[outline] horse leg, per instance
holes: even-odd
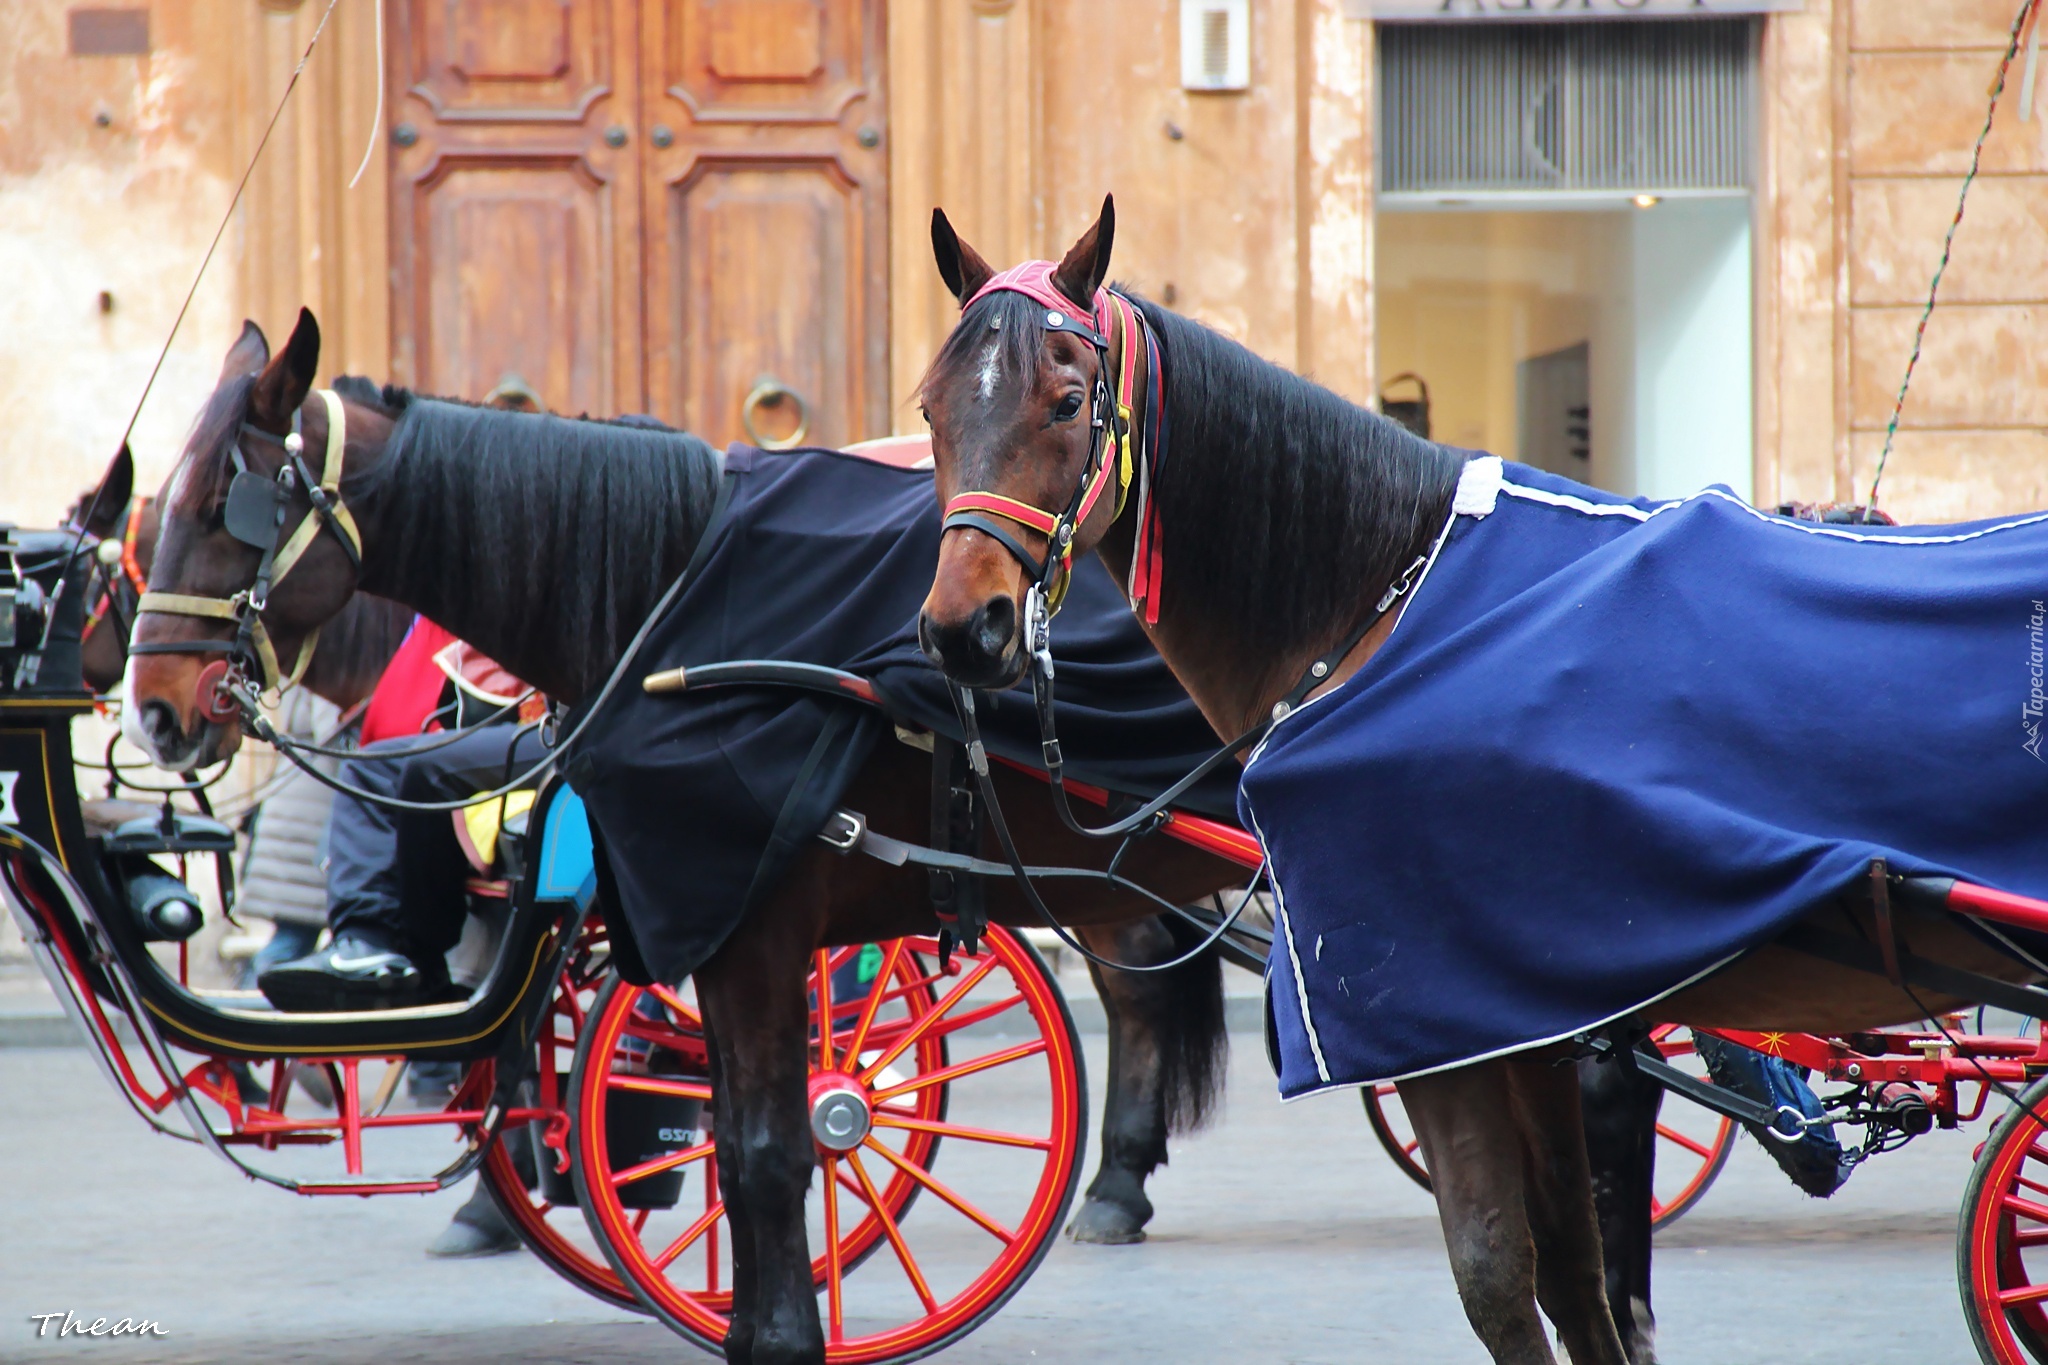
[[[1662,1087],[1613,1056],[1582,1059],[1578,1066],[1589,1166],[1606,1272],[1606,1295],[1631,1365],[1654,1365],[1654,1318],[1651,1307],[1652,1202],[1657,1119],[1663,1094]]]
[[[1629,1365],[1606,1294],[1600,1232],[1595,1214],[1577,1069],[1544,1061],[1509,1061],[1506,1068],[1527,1161],[1529,1222],[1535,1245],[1537,1300],[1558,1330],[1562,1344],[1575,1365]]]
[[[803,915],[790,913],[793,898],[779,896],[750,915],[695,977],[713,1061],[713,1089],[720,1102],[713,1124],[733,1246],[735,1304],[726,1350],[729,1365],[823,1365],[824,1343],[813,1285],[804,1206],[816,1160],[808,1118],[807,1061],[809,1018],[804,982],[814,931]]]
[[[1089,961],[1088,968],[1104,1008],[1108,1029],[1108,1072],[1099,1168],[1068,1231],[1076,1242],[1114,1245],[1140,1243],[1154,1210],[1144,1191],[1145,1180],[1167,1157],[1167,1119],[1163,1079],[1165,1060],[1159,1033],[1160,1016],[1171,1003],[1160,998],[1162,984],[1152,975],[1109,970]],[[1115,961],[1144,965],[1171,958],[1173,943],[1164,926],[1155,919],[1077,929],[1075,934],[1091,951]]]
[[[1555,1365],[1536,1306],[1536,1249],[1529,1220],[1526,1159],[1505,1062],[1491,1060],[1399,1084],[1399,1092],[1420,1143],[1424,1161],[1431,1174],[1453,1274],[1469,1321],[1497,1365]]]

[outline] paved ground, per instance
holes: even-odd
[[[659,1328],[586,1299],[524,1255],[461,1263],[434,1262],[419,1252],[463,1196],[306,1201],[243,1181],[204,1152],[147,1133],[77,1049],[0,1049],[0,1154],[0,1362],[96,1358],[241,1365],[684,1361],[706,1359]],[[1481,1363],[1453,1295],[1430,1204],[1379,1155],[1349,1097],[1278,1105],[1255,1036],[1237,1036],[1229,1106],[1216,1130],[1180,1143],[1152,1190],[1159,1209],[1150,1243],[1130,1248],[1057,1247],[1035,1278],[996,1320],[940,1360],[979,1365],[1039,1358],[1066,1361]],[[1953,1282],[1953,1215],[1977,1134],[1938,1134],[1865,1169],[1827,1205],[1799,1197],[1756,1150],[1743,1148],[1702,1206],[1663,1237],[1658,1284],[1664,1359],[1672,1365],[1961,1362],[1971,1357]],[[63,1310],[156,1318],[173,1334],[161,1342],[36,1342],[27,1314]],[[1101,1076],[1100,1038],[1089,1038],[1091,1075]]]

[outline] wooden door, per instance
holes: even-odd
[[[390,0],[388,74],[391,81],[393,377],[427,392],[479,400],[511,380],[523,381],[553,411],[605,415],[644,409],[640,153],[637,145],[639,18],[637,0]]]
[[[808,414],[807,443],[837,445],[888,432],[886,135],[884,0],[643,0],[643,125],[646,129],[645,262],[648,391],[652,412],[718,443],[745,437],[741,409],[750,392],[764,391],[754,414],[761,436],[794,436],[799,401]],[[779,397],[767,384],[794,392],[795,400]]]

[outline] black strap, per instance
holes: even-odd
[[[930,793],[931,847],[954,854],[972,856],[980,853],[983,831],[982,812],[963,745],[934,733]],[[955,942],[967,953],[976,952],[987,924],[985,889],[979,877],[963,874],[965,870],[927,864],[930,899],[940,925],[940,965],[946,968]]]
[[[1043,581],[1050,558],[1043,560],[1032,554],[1012,533],[990,517],[974,511],[955,512],[946,518],[942,526],[942,533],[958,527],[965,527],[977,530],[996,540],[1026,567],[1034,581]]]

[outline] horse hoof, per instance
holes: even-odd
[[[1068,1234],[1075,1243],[1102,1245],[1130,1245],[1144,1242],[1147,1238],[1143,1226],[1145,1220],[1122,1206],[1090,1198],[1085,1203],[1068,1228]]]

